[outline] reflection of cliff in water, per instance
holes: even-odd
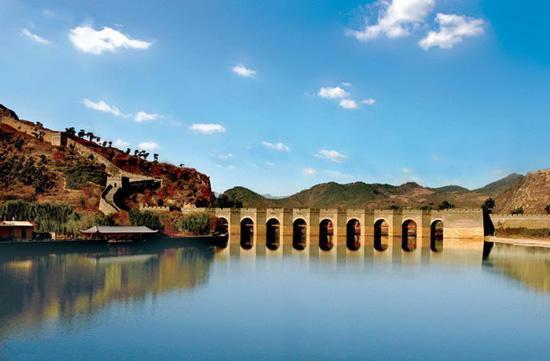
[[[69,320],[77,315],[94,313],[114,301],[142,300],[148,296],[175,290],[189,290],[207,282],[210,266],[213,260],[213,249],[202,247],[167,248],[141,248],[133,247],[95,247],[85,253],[28,251],[10,254],[3,253],[0,257],[0,340],[5,332],[11,333],[14,329],[52,319]]]
[[[550,292],[550,250],[542,248],[523,247],[500,244],[495,244],[488,258],[485,262],[485,265],[504,274],[505,275],[518,281],[532,289],[541,292]]]

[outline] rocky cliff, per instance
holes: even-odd
[[[134,180],[156,179],[159,186],[151,187],[132,188],[132,192],[125,192],[122,201],[122,209],[151,206],[185,207],[210,205],[214,198],[210,183],[209,177],[192,168],[175,166],[171,164],[147,160],[145,153],[135,154],[115,148],[107,141],[100,142],[99,138],[85,134],[77,134],[74,129],[68,128],[62,132],[47,129],[40,123],[21,120],[14,111],[0,105],[0,186],[0,200],[19,198],[66,203],[80,209],[97,209],[108,179],[125,177]]]

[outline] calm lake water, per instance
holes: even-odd
[[[484,262],[480,253],[466,250],[445,250],[439,254],[418,248],[413,255],[398,251],[388,255],[347,255],[309,256],[302,255],[266,256],[238,255],[198,245],[166,244],[124,247],[35,246],[18,249],[0,248],[0,359],[5,360],[482,360],[550,360],[550,251],[496,245]]]

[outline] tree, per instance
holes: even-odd
[[[544,207],[546,208],[544,208],[547,214],[550,214],[550,204],[549,204]]]
[[[438,209],[440,210],[451,209],[455,207],[454,204],[451,203],[446,200],[445,200],[439,204]]]
[[[108,147],[111,148],[112,148],[112,141],[108,141]]]
[[[154,161],[157,162],[158,162],[159,158],[159,154],[156,153],[152,156],[154,156]]]
[[[524,210],[523,207],[520,207],[513,209],[511,212],[512,215],[522,215],[524,214]]]
[[[85,137],[87,133],[86,132],[84,129],[83,129],[79,130],[79,131],[77,135],[80,138],[84,138],[84,135]]]
[[[129,148],[128,147],[125,153],[128,155],[131,153],[131,149]]]
[[[494,208],[495,206],[495,201],[493,198],[489,198],[485,200],[481,207],[485,213],[490,214]]]
[[[70,128],[66,128],[64,133],[69,136],[74,136],[76,135],[76,131],[74,127],[68,127]]]

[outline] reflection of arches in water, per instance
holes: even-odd
[[[436,220],[431,224],[430,241],[430,247],[432,251],[437,252],[441,252],[443,249],[443,241],[444,225],[442,221],[440,220]]]
[[[388,222],[384,219],[380,219],[375,222],[374,227],[374,248],[378,251],[384,251],[388,249],[389,233],[389,226]]]
[[[333,236],[334,232],[333,223],[330,219],[325,219],[320,222],[319,229],[319,246],[322,250],[326,251],[330,251],[333,247]]]
[[[402,225],[402,248],[404,251],[411,252],[415,250],[417,246],[417,224],[412,220],[406,220]]]
[[[240,227],[240,244],[242,248],[248,250],[252,248],[253,246],[254,226],[254,222],[249,218],[245,218],[241,220]]]
[[[346,228],[346,245],[349,250],[355,251],[359,249],[361,245],[360,241],[361,233],[361,225],[358,219],[352,219],[348,221]]]
[[[278,249],[280,244],[280,223],[276,218],[272,218],[267,221],[266,226],[266,246],[269,250],[273,250],[273,251]]]
[[[304,250],[306,246],[307,242],[307,224],[305,220],[301,218],[297,218],[293,223],[293,230],[292,247],[297,250]]]
[[[217,236],[222,238],[221,246],[226,247],[228,243],[229,235],[229,226],[228,221],[226,218],[222,217],[217,217],[216,222],[214,234]]]

